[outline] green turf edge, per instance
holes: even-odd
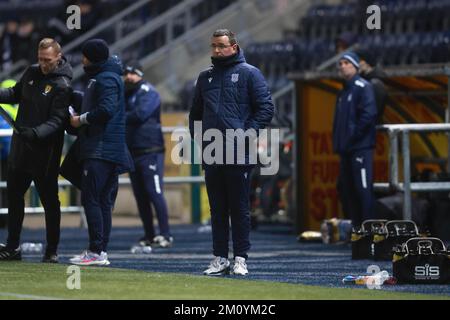
[[[394,300],[399,299],[414,300],[421,299],[430,300],[443,299],[450,300],[450,296],[407,293],[403,292],[390,292],[382,290],[370,290],[364,287],[354,288],[335,288],[267,281],[261,281],[230,278],[220,278],[174,273],[161,273],[104,267],[84,267],[80,268],[81,280],[81,290],[71,290],[67,289],[66,283],[70,275],[66,272],[69,265],[61,264],[57,265],[23,262],[1,262],[0,267],[0,299],[36,299],[43,298],[74,299],[139,299],[162,300],[309,300]]]

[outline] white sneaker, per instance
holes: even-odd
[[[230,273],[230,263],[228,259],[221,257],[215,257],[211,262],[208,268],[204,271],[204,275],[226,275]]]
[[[233,274],[236,275],[240,275],[244,276],[248,274],[248,271],[246,263],[246,259],[238,256],[234,258],[235,262],[233,268]]]
[[[108,259],[107,254],[106,252],[102,251],[100,255],[97,254],[89,251],[85,251],[80,255],[75,256],[69,260],[72,264],[81,265],[109,265],[110,263]]]
[[[159,248],[157,247],[163,248],[167,248],[172,247],[173,241],[173,237],[166,238],[163,236],[159,235],[155,237],[154,238],[151,245],[153,247]]]

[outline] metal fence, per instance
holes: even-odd
[[[410,133],[417,132],[450,132],[450,124],[394,124],[390,125],[384,125],[378,126],[378,130],[387,131],[389,138],[389,179],[388,183],[375,183],[373,187],[377,190],[393,190],[403,192],[404,197],[403,202],[403,218],[411,221],[412,215],[412,209],[411,204],[412,192],[448,191],[450,191],[450,181],[442,182],[411,182],[411,165],[410,142]],[[402,142],[401,151],[403,162],[403,182],[399,182],[399,147],[400,137]],[[448,163],[450,163],[450,157],[448,157]]]
[[[204,176],[183,176],[181,177],[163,177],[164,184],[199,184],[204,183]],[[65,206],[61,207],[61,213],[70,213],[83,212],[83,207],[78,205],[73,206]],[[175,131],[181,132],[183,131],[187,133],[187,128],[183,127],[163,127],[163,133],[171,133]],[[25,213],[43,213],[44,209],[41,207],[25,207]],[[0,137],[4,137],[11,136],[13,132],[13,129],[0,129]],[[130,178],[120,177],[119,180],[119,186],[127,185],[131,184]],[[60,187],[72,187],[72,184],[68,181],[64,179],[60,179],[58,183]],[[0,181],[0,190],[1,190],[7,187],[6,181]],[[7,208],[0,208],[0,214],[7,214],[8,210]],[[30,185],[34,188],[34,182]]]
[[[400,191],[404,193],[403,210],[403,219],[411,219],[412,215],[411,210],[411,204],[412,192],[450,191],[450,181],[440,182],[411,182],[410,133],[416,132],[443,132],[450,133],[450,124],[391,124],[377,126],[378,130],[386,131],[389,137],[389,163],[388,182],[384,183],[374,183],[375,190],[392,191]],[[164,177],[164,184],[182,184],[186,183],[193,184],[204,183],[204,176],[186,176],[184,177]],[[401,151],[403,162],[403,182],[399,182],[399,150],[400,138],[402,142]],[[68,206],[66,207],[61,207],[61,212],[82,212],[82,206]],[[163,133],[170,133],[179,130],[187,131],[186,127],[163,127]],[[25,213],[40,213],[44,212],[43,207],[26,207]],[[0,129],[0,137],[12,136],[12,129]],[[131,183],[129,178],[119,178],[119,185],[128,185]],[[72,185],[66,180],[59,180],[59,186],[63,187]],[[5,180],[0,182],[0,190],[7,187]],[[0,214],[6,214],[8,209],[0,207]],[[447,168],[450,168],[450,158],[449,156]]]

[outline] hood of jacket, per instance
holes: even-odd
[[[122,77],[123,71],[123,66],[121,60],[116,56],[110,56],[106,61],[98,63],[88,65],[83,67],[85,72],[91,77],[97,75],[98,73],[105,72],[112,72],[117,74]]]
[[[71,80],[73,76],[72,66],[71,66],[66,57],[63,56],[55,69],[44,76],[47,77],[65,77]],[[35,64],[36,68],[42,73],[38,64]]]

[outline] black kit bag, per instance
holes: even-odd
[[[374,247],[374,259],[378,261],[383,260],[392,260],[393,251],[396,246],[401,245],[411,238],[419,236],[419,232],[417,226],[415,222],[410,220],[393,220],[387,222],[385,226],[384,232],[380,232],[374,235],[373,239]]]
[[[81,186],[83,166],[83,162],[79,160],[80,148],[80,143],[78,137],[73,143],[70,148],[63,161],[60,168],[60,175],[70,182],[81,191]]]
[[[357,231],[353,230],[351,237],[352,253],[352,260],[363,259],[373,259],[373,238],[375,234],[384,233],[385,225],[387,222],[387,220],[367,220],[362,223],[361,229]]]
[[[398,283],[409,284],[450,284],[450,252],[445,247],[444,243],[439,238],[425,238],[417,237],[409,239],[404,245],[398,247],[394,250],[393,261],[393,276],[397,279]]]

